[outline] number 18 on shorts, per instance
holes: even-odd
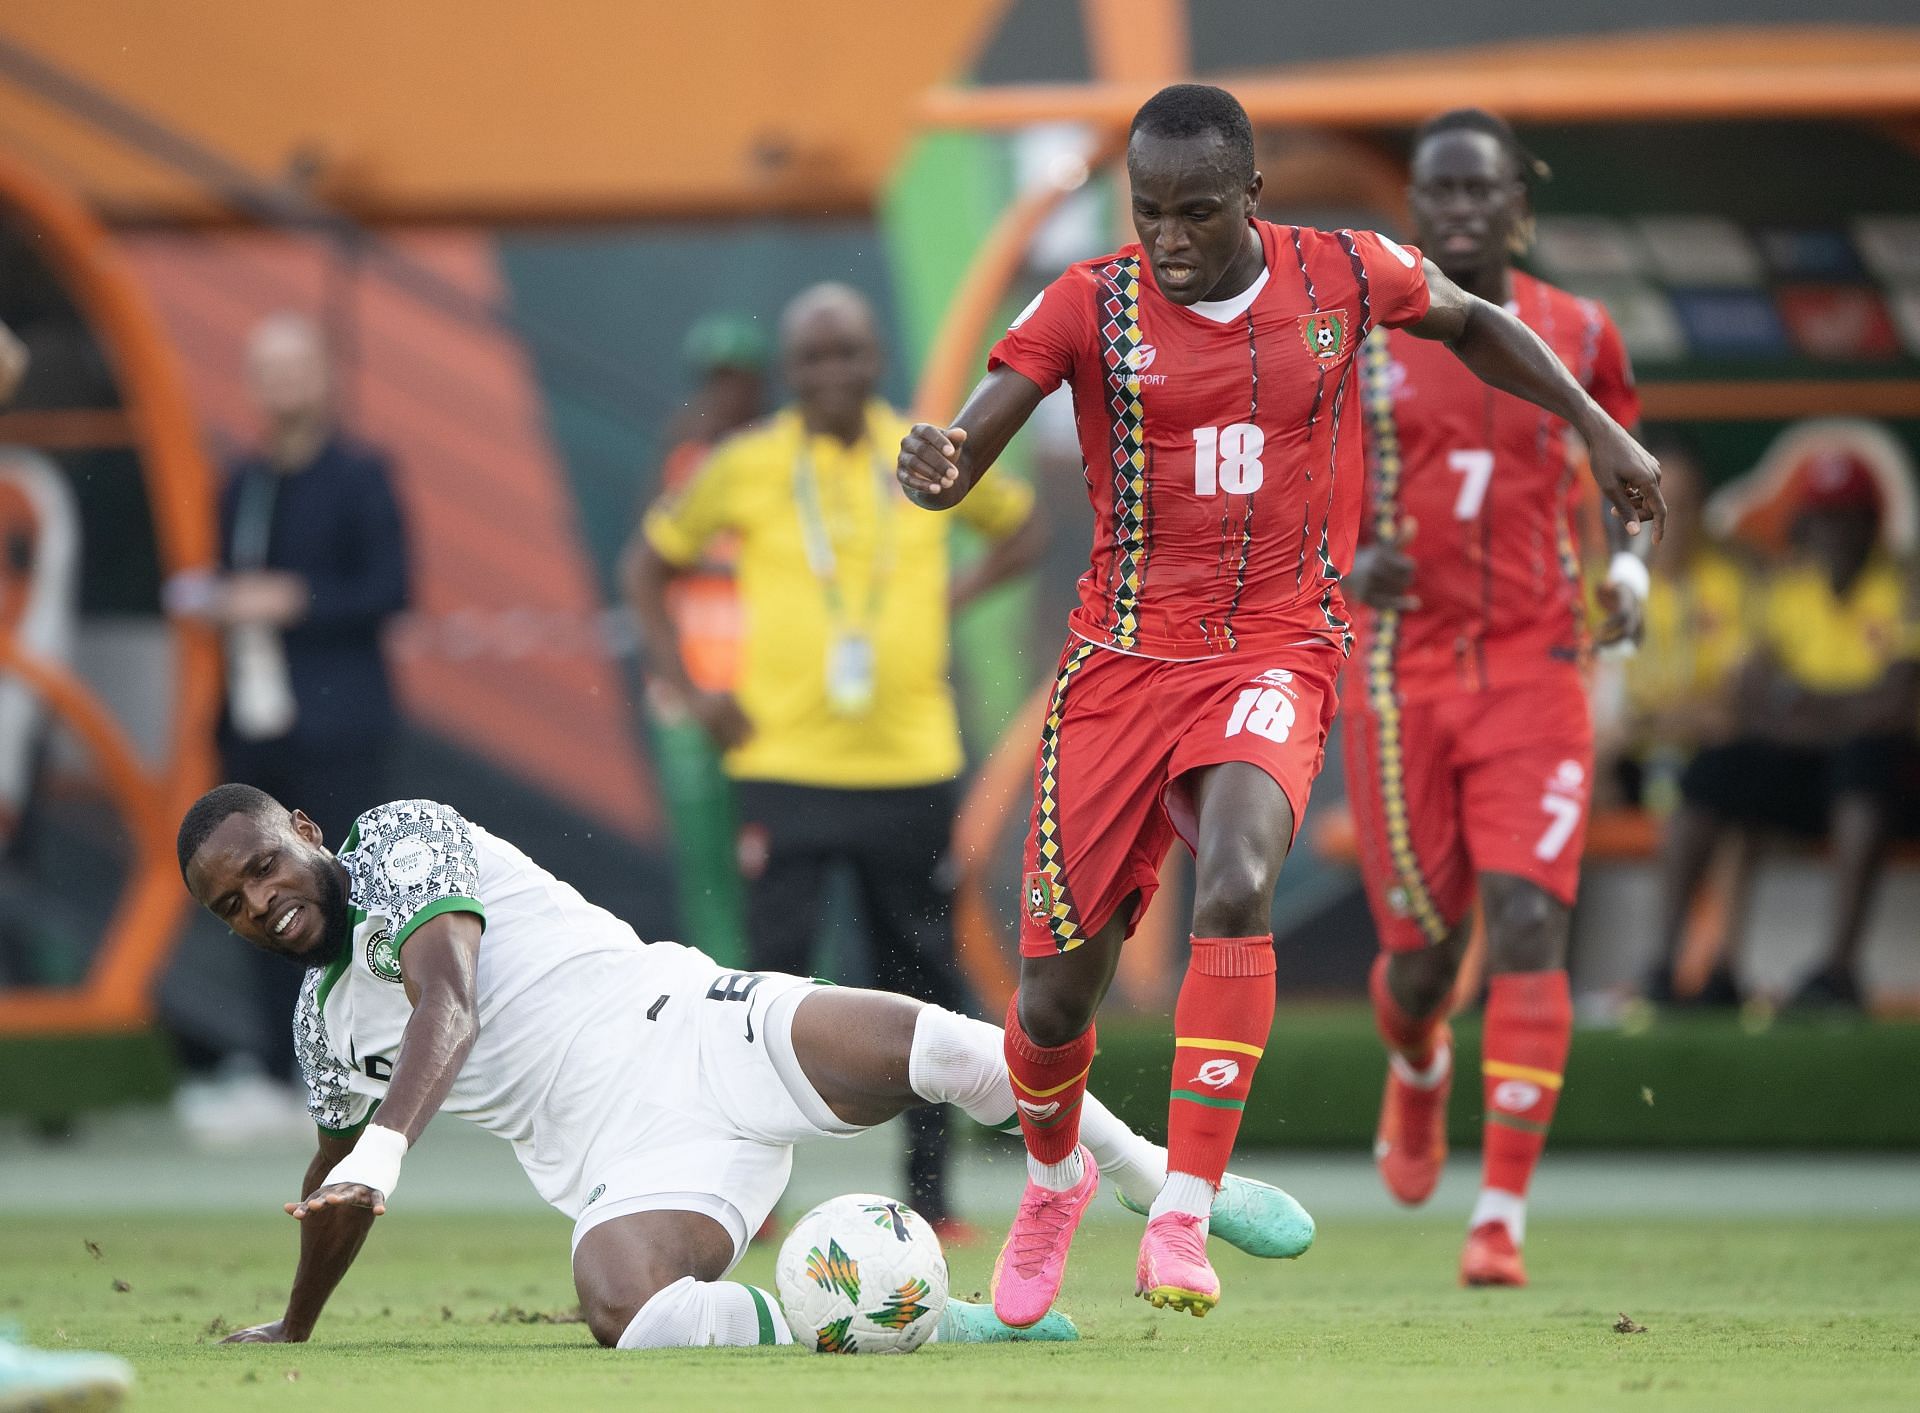
[[[1187,662],[1134,657],[1075,638],[1062,656],[1042,728],[1035,773],[1035,795],[1023,866],[1021,949],[1028,956],[1044,956],[1078,947],[1130,900],[1124,922],[1129,935],[1156,888],[1163,859],[1176,838],[1194,847],[1190,774],[1209,766],[1244,761],[1273,778],[1293,806],[1296,832],[1323,757],[1326,734],[1335,706],[1340,652],[1333,644],[1319,641],[1276,650],[1232,653]]]

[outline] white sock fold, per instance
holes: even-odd
[[[722,1346],[787,1345],[794,1341],[778,1301],[765,1290],[734,1282],[699,1282],[689,1275],[659,1290],[641,1307],[616,1344],[621,1349]]]
[[[1064,1160],[1051,1164],[1042,1162],[1028,1152],[1026,1159],[1029,1177],[1034,1184],[1056,1191],[1067,1191],[1077,1186],[1085,1178],[1085,1166],[1080,1148],[1076,1147]]]
[[[1167,1173],[1167,1151],[1131,1129],[1089,1092],[1083,1100],[1081,1119],[1081,1140],[1092,1154],[1103,1178],[1111,1182],[1129,1201],[1142,1208],[1150,1206],[1165,1184]]]
[[[928,1004],[918,1014],[908,1065],[908,1084],[915,1094],[931,1103],[952,1103],[979,1124],[1002,1131],[1014,1126],[1014,1098],[1005,1067],[1003,1031],[998,1027]]]
[[[1177,1171],[1169,1172],[1159,1194],[1153,1200],[1149,1214],[1150,1220],[1170,1212],[1179,1212],[1198,1217],[1207,1222],[1216,1191],[1214,1185],[1203,1177]]]
[[[1468,1224],[1471,1230],[1489,1221],[1498,1221],[1506,1226],[1516,1246],[1523,1245],[1526,1225],[1526,1199],[1519,1195],[1495,1188],[1482,1188]]]
[[[931,1102],[952,1103],[981,1125],[1007,1132],[1017,1131],[1013,1090],[1005,1068],[1003,1031],[998,1027],[930,1005],[922,1009],[915,1030],[908,1071],[909,1084],[915,1094]],[[1152,1202],[1166,1181],[1166,1151],[1132,1130],[1090,1093],[1082,1100],[1080,1135],[1101,1173],[1132,1201],[1142,1207]],[[1028,1163],[1034,1181],[1060,1191],[1076,1186],[1084,1172],[1078,1153],[1055,1165]]]
[[[1421,1090],[1430,1090],[1439,1086],[1449,1075],[1452,1060],[1450,1045],[1444,1042],[1437,1044],[1427,1066],[1417,1069],[1403,1056],[1396,1052],[1389,1051],[1389,1063],[1395,1074],[1410,1087]]]

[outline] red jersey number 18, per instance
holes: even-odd
[[[1264,479],[1264,469],[1260,457],[1264,449],[1264,433],[1256,424],[1234,423],[1223,427],[1204,427],[1193,429],[1192,436],[1195,446],[1195,495],[1210,497],[1224,491],[1230,494],[1249,494],[1259,489]]]

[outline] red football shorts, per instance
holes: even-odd
[[[1257,766],[1278,783],[1292,805],[1296,834],[1320,765],[1336,702],[1340,651],[1331,644],[1312,643],[1258,653],[1243,652],[1195,661],[1162,661],[1123,654],[1070,638],[1057,671],[1037,754],[1034,803],[1023,862],[1021,952],[1035,958],[1073,949],[1106,924],[1129,895],[1139,894],[1125,921],[1129,936],[1158,885],[1161,863],[1176,836],[1192,851],[1196,837],[1193,808],[1182,778],[1201,767],[1237,761]]]
[[[1576,667],[1556,664],[1533,680],[1486,691],[1461,691],[1380,710],[1355,679],[1348,684],[1344,762],[1363,878],[1382,944],[1391,951],[1415,951],[1444,938],[1465,917],[1474,897],[1476,874],[1501,873],[1530,880],[1568,906],[1576,897],[1591,790],[1593,735],[1585,683]]]

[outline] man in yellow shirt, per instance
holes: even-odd
[[[721,443],[685,487],[650,510],[628,582],[647,641],[650,671],[684,700],[724,751],[741,818],[740,859],[748,884],[748,951],[754,968],[807,974],[818,932],[823,884],[836,866],[852,869],[872,957],[874,984],[964,1010],[953,945],[948,852],[963,756],[949,672],[949,618],[954,609],[1032,564],[1044,539],[1029,487],[1010,481],[962,519],[989,547],[964,574],[950,571],[946,522],[912,508],[895,484],[892,459],[909,421],[875,396],[883,365],[873,310],[856,290],[829,283],[800,293],[783,314],[780,351],[795,403]],[[711,539],[737,536],[736,574],[745,627],[735,692],[702,691],[687,679],[666,597],[673,579],[692,570]],[[927,1109],[909,1141],[909,1200],[937,1226],[947,1225],[944,1115]]]
[[[1664,956],[1673,958],[1691,902],[1723,831],[1730,826],[1827,836],[1832,853],[1835,893],[1826,956],[1795,997],[1800,1003],[1858,1006],[1857,959],[1906,773],[1913,767],[1916,713],[1920,708],[1920,631],[1913,618],[1908,574],[1878,550],[1881,498],[1872,474],[1850,456],[1834,456],[1812,466],[1793,533],[1794,553],[1765,587],[1759,613],[1759,644],[1734,684],[1735,740],[1700,752],[1681,780],[1682,805],[1671,820],[1664,852]]]

